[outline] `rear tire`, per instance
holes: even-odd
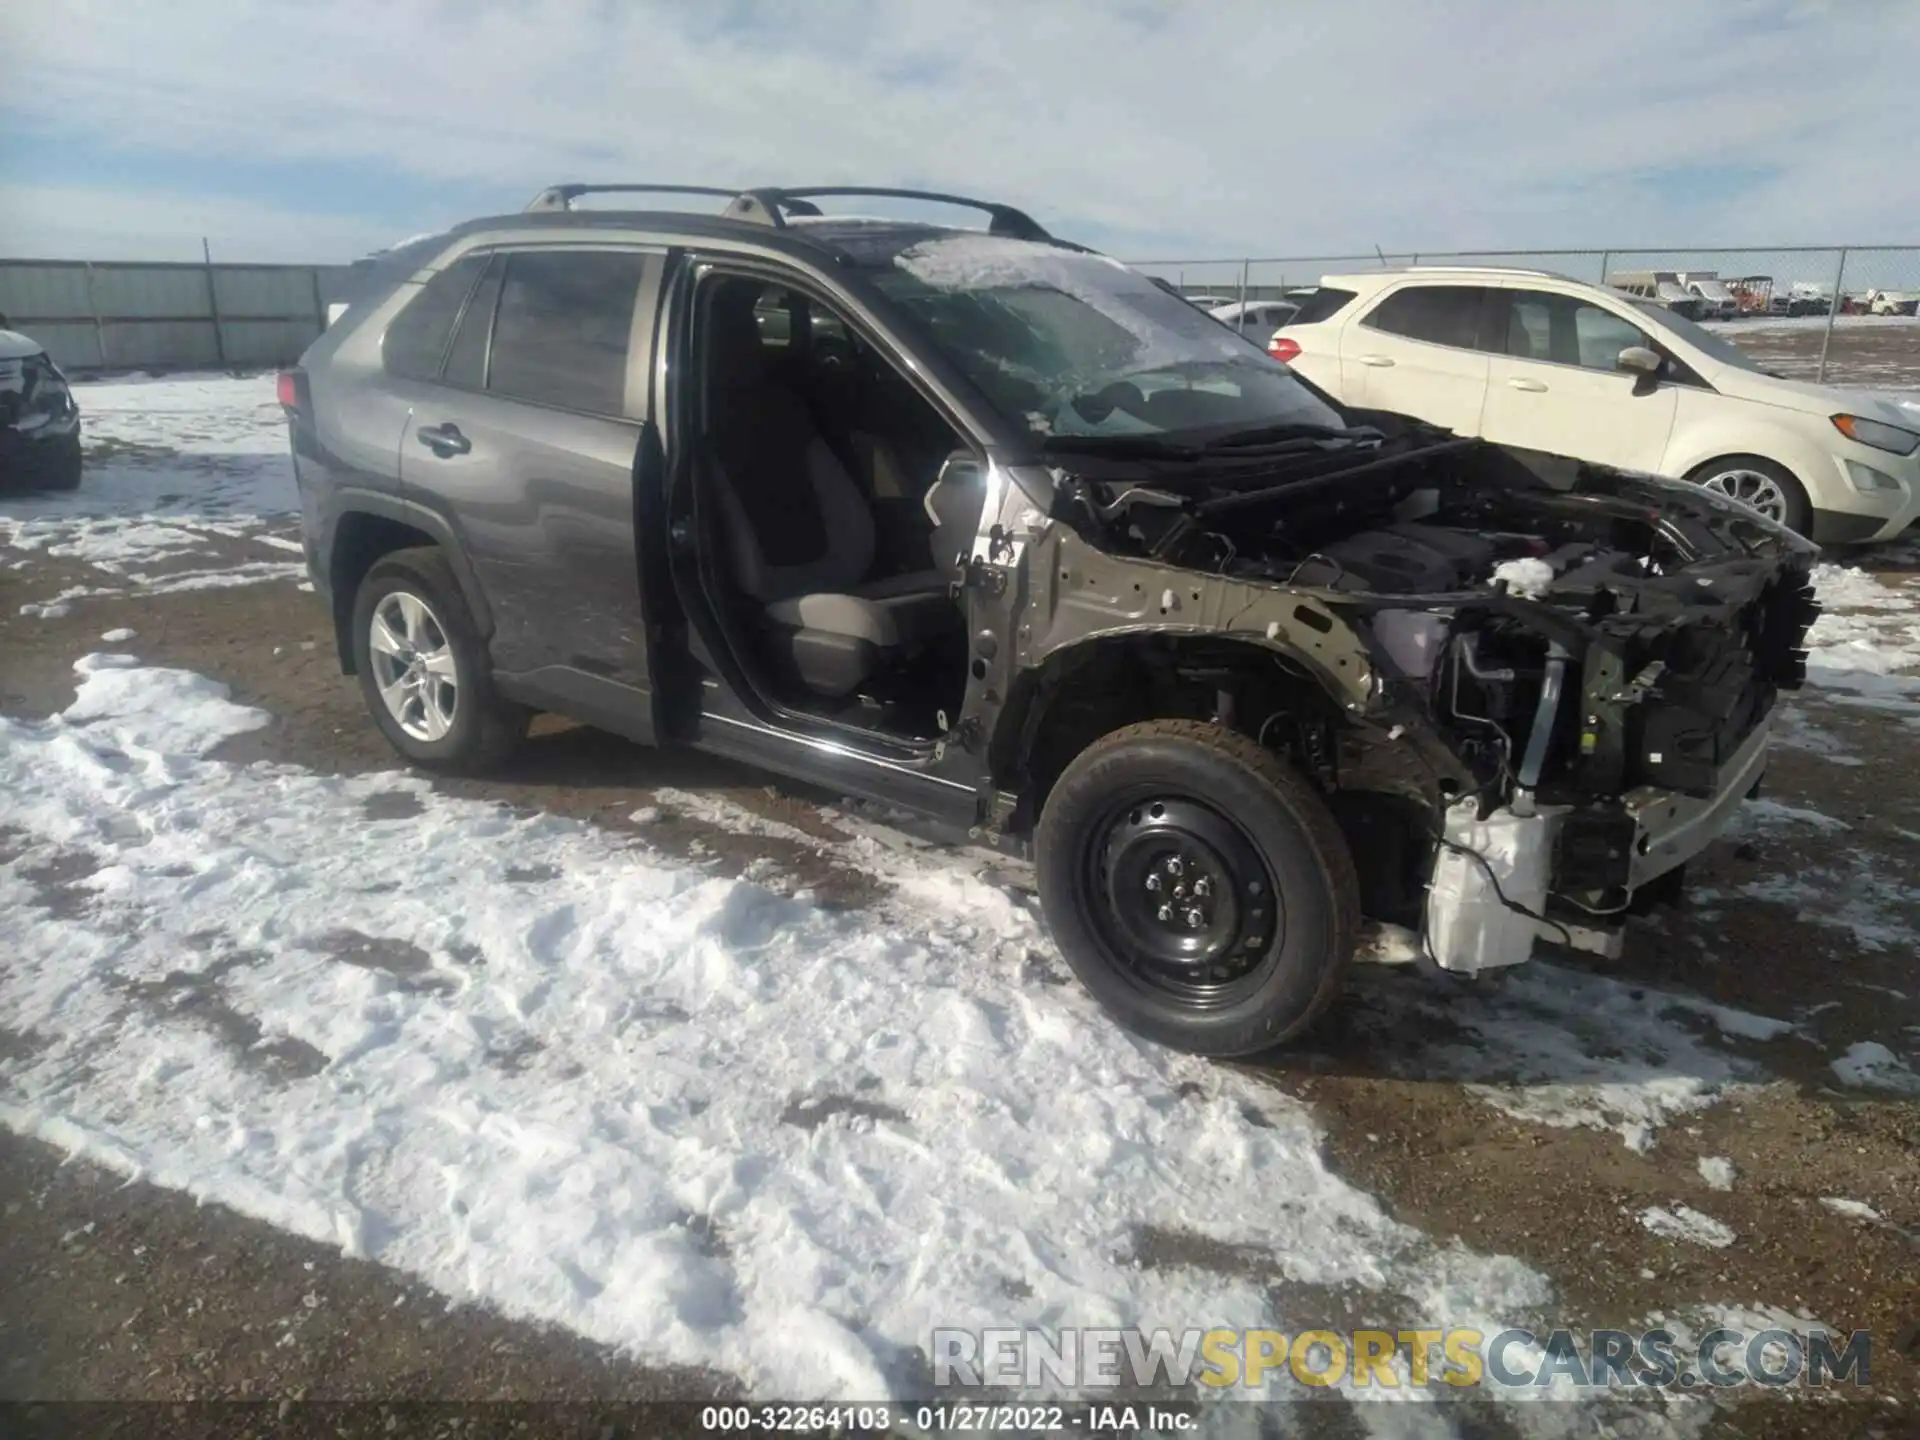
[[[1712,460],[1690,472],[1688,480],[1726,498],[1740,500],[1803,535],[1808,534],[1813,514],[1805,489],[1790,471],[1773,461],[1755,455],[1733,455]]]
[[[495,694],[487,653],[450,564],[438,548],[424,547],[390,553],[372,565],[355,596],[352,637],[355,666],[368,710],[391,745],[411,763],[442,772],[480,774],[496,769],[523,740],[532,712]]]
[[[1301,1032],[1336,995],[1361,922],[1358,880],[1344,837],[1326,803],[1285,762],[1244,735],[1202,722],[1162,720],[1125,727],[1092,744],[1068,766],[1048,797],[1038,828],[1036,866],[1044,910],[1064,958],[1090,992],[1127,1029],[1172,1048],[1210,1056],[1243,1056],[1273,1048]]]

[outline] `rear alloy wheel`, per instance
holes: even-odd
[[[409,591],[395,590],[384,596],[374,609],[369,628],[369,644],[375,687],[393,720],[407,736],[426,743],[441,740],[450,731],[459,708],[460,691],[458,667],[441,621],[424,600]]]
[[[525,734],[530,712],[494,694],[485,649],[450,566],[438,549],[422,548],[391,553],[371,567],[356,596],[352,625],[355,666],[370,713],[393,747],[415,764],[448,771],[483,773],[500,764]]]
[[[1360,923],[1357,880],[1344,838],[1326,804],[1283,761],[1244,735],[1195,721],[1156,721],[1115,731],[1070,763],[1050,794],[1038,829],[1037,870],[1045,912],[1064,957],[1088,989],[1128,1028],[1168,1046],[1208,1055],[1246,1055],[1271,1048],[1303,1030],[1336,993]]]
[[[1697,468],[1689,478],[1704,489],[1741,503],[1804,535],[1811,521],[1811,511],[1804,489],[1796,478],[1782,466],[1758,456],[1742,455],[1722,458]]]

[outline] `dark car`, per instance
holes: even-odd
[[[590,186],[546,191],[526,213],[477,221],[389,256],[350,309],[282,379],[313,579],[376,723],[409,761],[450,770],[498,765],[538,711],[555,711],[648,743],[702,749],[898,807],[1035,860],[1044,910],[1066,960],[1116,1016],[1148,1037],[1207,1054],[1248,1054],[1295,1035],[1337,992],[1363,916],[1412,925],[1438,964],[1465,973],[1526,960],[1537,937],[1608,950],[1626,913],[1666,890],[1760,779],[1776,691],[1802,680],[1813,547],[1747,508],[1689,487],[1470,441],[1395,416],[1344,409],[1154,280],[1047,232],[1013,207],[910,192],[699,189],[728,201],[721,215],[572,209]],[[975,209],[987,228],[824,217],[820,196],[877,193]]]
[[[79,484],[82,471],[80,413],[66,378],[38,342],[8,327],[5,317],[0,315],[0,491],[23,489],[71,490]]]

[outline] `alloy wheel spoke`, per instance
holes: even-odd
[[[445,681],[451,686],[457,679],[455,661],[449,649],[445,648],[424,654],[419,659],[426,672]]]
[[[425,634],[427,617],[426,609],[417,598],[406,592],[396,592],[395,599],[402,613],[407,641],[412,649],[417,650],[428,648]]]
[[[444,737],[450,727],[447,716],[440,707],[437,685],[430,683],[421,687],[417,693],[421,709],[421,724],[427,739],[436,741]]]
[[[395,718],[405,725],[407,705],[415,698],[414,689],[410,682],[402,676],[379,684],[380,694]]]
[[[370,627],[369,640],[372,649],[383,654],[397,656],[405,653],[407,647],[403,637],[395,632],[387,616],[377,612]]]

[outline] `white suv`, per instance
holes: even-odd
[[[1269,352],[1349,407],[1404,413],[1488,441],[1692,481],[1744,502],[1822,543],[1887,540],[1920,515],[1920,403],[1778,378],[1730,342],[1655,304],[1544,271],[1424,268],[1326,277],[1321,288],[1269,343]]]

